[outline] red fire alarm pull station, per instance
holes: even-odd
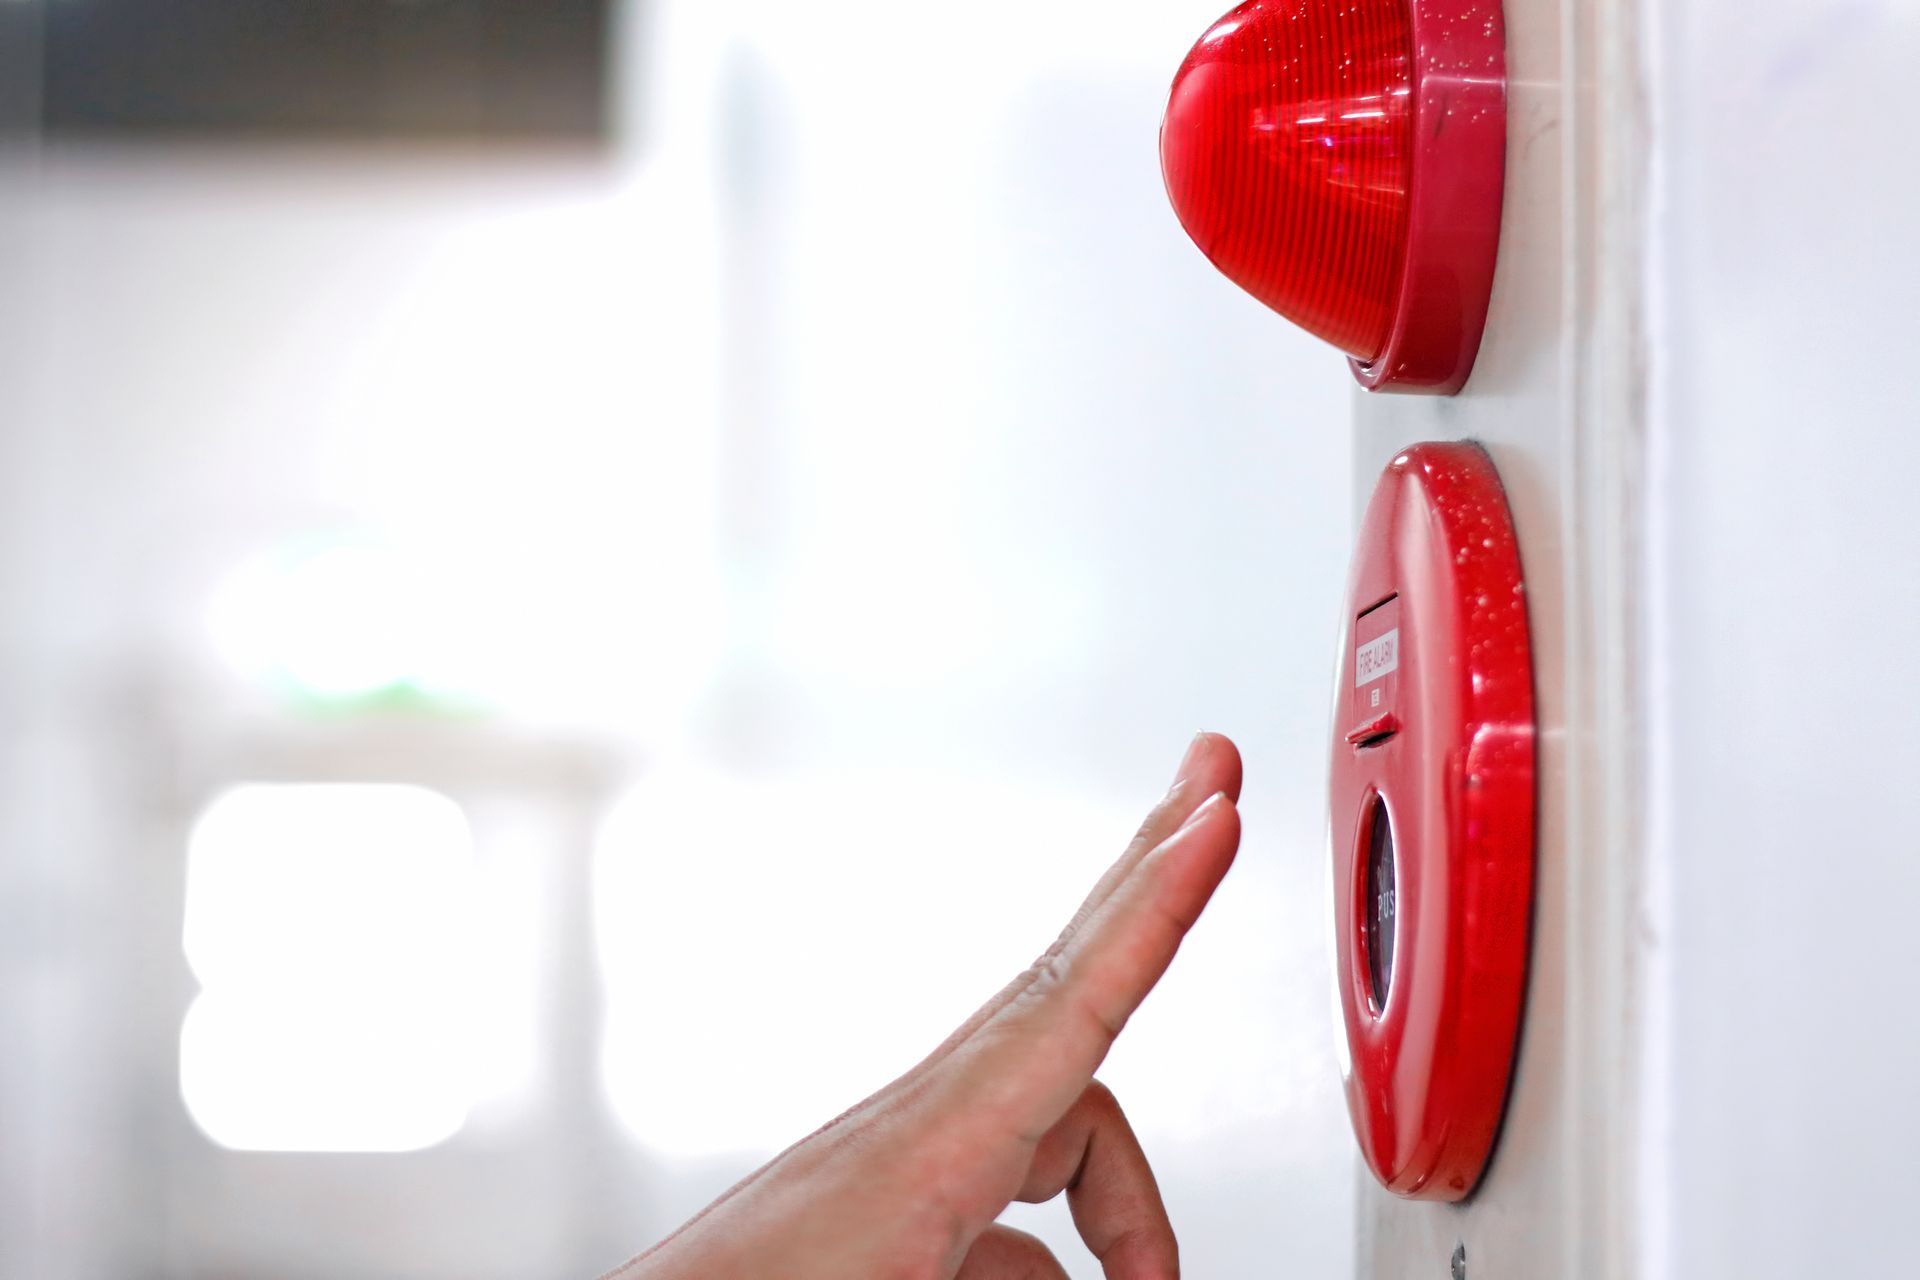
[[[1527,601],[1516,537],[1501,483],[1489,456],[1475,444],[1430,442],[1407,449],[1386,468],[1367,507],[1352,568],[1332,745],[1330,832],[1338,994],[1350,1053],[1346,1090],[1354,1130],[1368,1165],[1389,1190],[1411,1198],[1459,1200],[1471,1192],[1489,1158],[1507,1093],[1526,981],[1535,837],[1535,730]]]
[[[1457,392],[1470,374],[1484,329],[1500,230],[1506,139],[1505,23],[1500,0],[1248,0],[1204,33],[1175,77],[1160,139],[1164,176],[1175,211],[1197,245],[1221,271],[1270,307],[1346,352],[1356,377],[1368,389],[1445,394]]]

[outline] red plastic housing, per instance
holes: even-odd
[[[1368,388],[1452,394],[1465,383],[1480,345],[1495,266],[1503,195],[1506,117],[1504,24],[1500,0],[1248,0],[1205,32],[1175,76],[1161,138],[1163,171],[1173,207],[1196,244],[1218,268],[1270,307],[1348,353],[1358,379]]]
[[[1471,1192],[1490,1156],[1507,1092],[1526,984],[1535,837],[1535,726],[1526,593],[1516,537],[1499,477],[1485,452],[1471,443],[1428,443],[1405,450],[1384,471],[1366,512],[1352,568],[1332,745],[1330,836],[1338,992],[1350,1051],[1346,1090],[1353,1126],[1366,1161],[1388,1190],[1411,1198],[1459,1200]],[[1375,826],[1382,811],[1390,838],[1382,855]]]

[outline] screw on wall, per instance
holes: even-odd
[[[1466,1280],[1466,1250],[1463,1242],[1457,1243],[1452,1255],[1450,1269],[1451,1280]]]

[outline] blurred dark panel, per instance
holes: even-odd
[[[45,6],[44,126],[50,135],[230,134],[600,140],[608,131],[610,78],[609,11],[612,0],[62,0]]]
[[[36,130],[39,123],[41,94],[41,11],[37,4],[10,3],[0,0],[0,135],[30,133]]]

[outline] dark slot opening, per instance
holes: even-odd
[[[1396,874],[1394,844],[1388,812],[1383,799],[1375,797],[1369,824],[1366,888],[1367,915],[1366,942],[1372,1004],[1376,1013],[1385,1008],[1392,980],[1394,959],[1396,908]]]

